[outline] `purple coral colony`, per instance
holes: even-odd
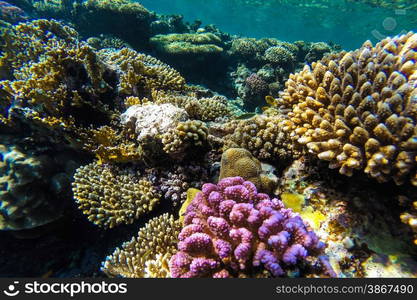
[[[368,40],[351,52],[334,43],[300,41],[288,42],[273,38],[251,38],[228,34],[213,25],[203,25],[201,21],[185,22],[181,15],[163,15],[152,12],[136,1],[127,0],[0,1],[0,239],[0,276],[179,278],[359,277],[417,277],[417,34],[409,32],[372,42]],[[379,1],[380,9],[404,8],[405,1]],[[378,5],[373,1],[363,0],[345,5]],[[294,3],[294,10],[306,8]],[[317,4],[317,12],[324,8]]]

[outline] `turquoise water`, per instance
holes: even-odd
[[[310,41],[331,41],[339,44],[346,49],[353,49],[359,47],[365,40],[369,39],[375,42],[384,37],[395,35],[404,31],[417,30],[417,11],[410,9],[397,10],[393,8],[386,8],[374,7],[365,4],[360,1],[346,1],[342,0],[326,1],[281,1],[277,0],[265,1],[221,0],[142,0],[141,3],[147,8],[162,14],[182,14],[187,21],[199,19],[205,24],[215,24],[223,31],[233,34],[258,38],[265,37],[274,37],[289,41],[303,40]],[[399,1],[390,1],[394,3]]]

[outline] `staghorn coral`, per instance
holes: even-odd
[[[145,226],[139,230],[138,236],[130,241],[123,244],[121,248],[117,248],[112,255],[108,256],[102,265],[102,271],[111,277],[140,278],[146,277],[157,278],[163,278],[170,277],[167,268],[167,263],[172,255],[176,252],[177,237],[181,228],[179,221],[175,220],[173,216],[168,214],[164,214],[150,220]]]
[[[196,120],[192,120],[184,122],[180,122],[176,127],[169,130],[162,135],[163,150],[171,156],[174,157],[183,157],[185,149],[192,147],[204,147],[207,143],[208,134],[208,130],[207,126],[203,122]]]
[[[184,226],[179,235],[178,248],[179,252],[173,255],[169,264],[172,277],[207,277],[222,278],[229,277],[250,276],[265,269],[270,272],[272,276],[283,276],[292,267],[322,253],[325,246],[312,231],[308,229],[301,218],[289,209],[284,209],[283,203],[277,199],[270,199],[267,194],[258,193],[254,184],[239,177],[229,177],[221,180],[217,185],[206,183],[187,208],[184,220]],[[323,268],[328,276],[336,276],[325,257],[319,256],[314,267],[319,269]]]
[[[263,171],[262,165],[248,150],[241,148],[230,148],[223,152],[221,159],[221,163],[219,180],[229,177],[234,177],[239,176],[246,180],[251,181],[260,191],[270,193],[272,193],[277,184],[277,178],[272,174],[268,174]]]
[[[119,86],[119,90],[122,94],[126,94],[136,96],[149,96],[152,89],[166,89],[181,90],[185,83],[184,78],[175,70],[169,66],[155,58],[144,54],[141,54],[129,48],[124,48],[117,51],[100,50],[99,54],[104,61],[115,68],[121,71]]]
[[[417,91],[415,84],[417,76],[415,60],[417,56],[415,49],[417,42],[417,35],[410,33],[405,35],[385,39],[373,47],[369,41],[356,51],[331,55],[321,61],[305,67],[301,72],[291,76],[278,102],[281,107],[290,109],[287,119],[277,125],[290,135],[292,141],[306,146],[310,152],[319,158],[328,161],[331,168],[338,168],[341,174],[351,176],[354,170],[362,170],[382,183],[392,178],[398,184],[402,184],[410,177],[412,184],[417,185],[416,161],[417,157],[417,136],[416,125]]]
[[[152,210],[159,201],[159,196],[154,189],[151,183],[146,179],[140,177],[134,173],[115,165],[100,165],[96,163],[92,163],[78,168],[74,176],[73,189],[74,197],[80,210],[87,215],[89,220],[99,226],[107,228],[112,228],[120,224],[130,224],[144,214]]]

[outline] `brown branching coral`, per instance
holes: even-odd
[[[92,163],[79,168],[74,176],[73,189],[74,197],[83,213],[87,215],[89,220],[99,226],[107,228],[111,228],[122,223],[129,224],[142,215],[152,210],[159,201],[159,196],[156,192],[151,184],[147,179],[139,177],[128,170],[114,165],[100,165],[96,163]]]
[[[100,51],[101,56],[108,64],[113,65],[120,69],[122,71],[122,75],[120,76],[119,89],[121,93],[136,96],[149,96],[152,89],[165,89],[181,90],[185,84],[185,80],[178,72],[159,60],[150,56],[143,54],[141,54],[129,48],[124,48],[114,52],[110,52],[107,50]]]
[[[113,277],[118,276],[128,278],[141,278],[145,277],[158,278],[163,278],[170,277],[169,269],[167,264],[169,260],[176,251],[176,245],[178,241],[177,237],[181,229],[181,225],[179,221],[175,220],[173,216],[168,214],[164,214],[160,216],[152,219],[144,227],[139,230],[138,236],[130,241],[123,244],[121,248],[117,248],[112,255],[108,256],[103,264],[102,269],[108,276]]]
[[[294,145],[285,142],[288,140],[287,134],[280,129],[277,125],[280,120],[277,116],[258,115],[246,120],[236,121],[232,121],[224,125],[227,130],[233,132],[225,137],[226,148],[242,147],[248,150],[256,157],[262,160],[287,159],[291,156],[299,156],[299,151]]]
[[[208,129],[206,125],[202,122],[197,120],[189,120],[191,121],[181,122],[174,128],[169,130],[164,134],[162,136],[162,142],[164,146],[164,151],[169,154],[175,156],[184,154],[184,149],[191,147],[200,147],[204,146],[207,142],[208,133]]]
[[[398,184],[402,184],[410,177],[412,184],[417,185],[417,132],[416,128],[417,116],[417,90],[416,86],[417,74],[416,57],[417,35],[410,33],[405,35],[383,40],[374,47],[369,41],[356,51],[329,56],[321,61],[305,67],[301,72],[291,76],[286,85],[286,89],[278,101],[282,108],[291,109],[287,115],[288,119],[277,124],[285,132],[290,135],[292,141],[306,146],[310,152],[320,159],[329,161],[331,168],[338,168],[341,174],[351,176],[354,170],[362,170],[382,183],[392,178]]]

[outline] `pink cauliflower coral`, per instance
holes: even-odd
[[[252,274],[257,270],[264,268],[274,276],[285,276],[285,268],[293,266],[309,257],[321,254],[325,246],[318,238],[315,233],[307,228],[300,216],[285,208],[282,202],[276,198],[272,199],[266,194],[258,193],[254,184],[239,177],[230,177],[221,180],[218,184],[204,184],[201,192],[197,194],[185,212],[184,222],[185,226],[179,235],[178,252],[170,259],[170,269],[172,277],[178,278],[203,277],[212,277],[216,278],[235,277],[241,274]],[[321,255],[317,257],[318,265],[322,266],[326,275],[331,276],[336,276],[326,257]]]

